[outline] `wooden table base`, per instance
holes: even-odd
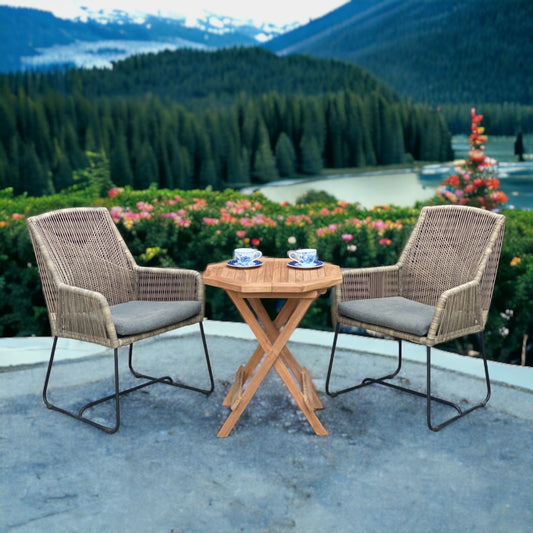
[[[319,293],[315,292],[313,296],[287,299],[274,321],[271,320],[260,298],[245,298],[240,293],[228,290],[227,293],[258,340],[258,346],[246,365],[239,367],[233,384],[222,405],[232,408],[231,412],[218,433],[217,437],[227,437],[242,414],[253,396],[271,368],[275,369],[318,436],[326,436],[329,434],[316,415],[314,410],[324,408],[313,384],[308,370],[298,364],[286,345],[290,337]]]

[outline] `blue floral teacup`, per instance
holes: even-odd
[[[252,266],[256,260],[262,256],[262,252],[256,249],[252,248],[238,248],[234,250],[234,258],[238,266],[246,267],[247,266]]]
[[[289,258],[295,261],[302,266],[308,266],[312,265],[316,262],[317,256],[317,249],[298,249],[296,250],[292,250],[288,252]]]

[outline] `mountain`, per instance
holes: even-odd
[[[264,46],[280,55],[307,54],[316,57],[339,59],[358,64],[391,85],[403,96],[435,105],[450,103],[506,103],[533,104],[533,61],[533,2],[529,0],[353,0],[323,17],[273,39]]]
[[[34,9],[0,6],[0,72],[10,72],[33,69],[45,69],[65,65],[87,68],[96,67],[110,67],[112,62],[137,54],[184,48],[203,49],[207,50],[233,46],[254,46],[293,27],[277,27],[271,24],[254,25],[250,22],[206,13],[204,18],[195,20],[193,25],[183,18],[150,15],[138,12],[130,13],[117,10],[92,12],[84,8],[82,17],[72,20],[57,18],[52,13]]]

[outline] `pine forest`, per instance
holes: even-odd
[[[139,56],[117,63],[112,70],[91,70],[71,69],[46,73],[28,72],[0,76],[0,190],[11,186],[14,193],[36,196],[58,192],[75,184],[73,171],[88,166],[87,153],[99,153],[109,160],[112,183],[144,190],[152,184],[162,188],[196,189],[209,187],[218,190],[268,182],[289,176],[318,174],[324,168],[340,168],[398,164],[411,161],[443,161],[452,158],[450,133],[442,114],[429,106],[403,101],[396,92],[359,67],[335,60],[315,59],[304,56],[279,57],[261,48],[234,48],[211,53],[188,50]]]

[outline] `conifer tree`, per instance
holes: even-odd
[[[310,134],[304,134],[300,145],[301,161],[300,169],[303,174],[314,175],[319,174],[323,168],[322,158],[320,152],[316,139]]]
[[[111,154],[110,161],[111,180],[115,185],[120,186],[133,185],[133,174],[128,155],[125,134],[120,133],[117,138],[115,146]]]
[[[134,176],[133,181],[133,185],[135,189],[142,190],[149,188],[152,183],[158,184],[158,172],[157,161],[152,148],[146,139],[142,144],[140,150],[135,156],[133,166],[133,172]]]
[[[9,173],[9,169],[7,155],[3,147],[2,143],[0,143],[0,190],[7,188],[10,184],[8,178]]]
[[[67,157],[61,149],[56,139],[55,146],[55,150],[54,165],[52,169],[52,180],[54,187],[56,193],[69,187],[74,183],[73,176],[73,170]]]
[[[254,155],[252,176],[256,181],[263,182],[273,181],[279,178],[279,174],[276,165],[276,161],[271,148],[268,133],[263,122],[260,122],[258,130],[258,147]]]
[[[275,155],[277,168],[281,177],[293,176],[295,174],[296,162],[296,153],[291,141],[286,133],[282,132],[278,138],[275,149]]]
[[[21,191],[26,193],[30,196],[39,196],[54,193],[45,171],[42,166],[37,155],[34,145],[30,144],[23,147],[23,152],[20,158],[20,167],[19,165]]]

